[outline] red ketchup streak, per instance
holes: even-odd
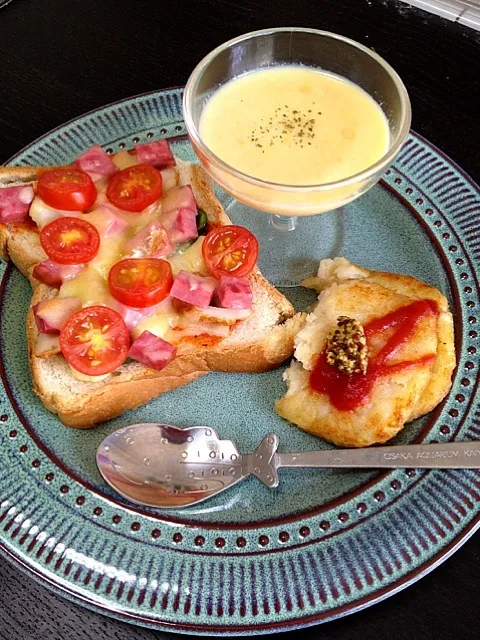
[[[434,301],[426,300],[420,300],[399,309],[382,317],[374,319],[364,327],[365,335],[369,346],[369,339],[391,329],[396,329],[393,334],[375,356],[369,360],[366,374],[359,373],[349,374],[340,372],[335,366],[328,364],[325,349],[318,358],[310,377],[310,386],[313,391],[328,395],[332,404],[338,409],[344,411],[353,410],[368,402],[373,387],[377,379],[392,373],[416,366],[423,365],[433,362],[437,358],[435,354],[423,356],[416,360],[407,360],[389,364],[401,348],[411,337],[420,321],[430,313],[438,315],[438,308]]]

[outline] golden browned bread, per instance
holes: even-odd
[[[136,362],[126,363],[102,381],[82,381],[73,376],[70,367],[61,355],[40,358],[35,355],[37,330],[31,309],[27,321],[28,350],[34,389],[49,410],[57,414],[67,426],[85,428],[114,417],[126,410],[135,408],[162,393],[191,381],[210,371],[241,372],[261,372],[277,366],[293,354],[294,336],[301,326],[302,318],[283,295],[268,283],[257,269],[250,277],[253,294],[252,314],[235,326],[228,337],[216,342],[203,336],[183,341],[179,344],[176,358],[162,371],[156,371]],[[56,290],[38,282],[32,275],[33,267],[47,258],[40,244],[36,226],[22,223],[15,223],[7,225],[0,224],[0,253],[6,260],[8,256],[30,281],[34,290],[32,306],[37,302],[56,295]],[[191,184],[198,207],[205,211],[210,222],[217,224],[231,224],[215,196],[209,179],[199,166],[177,160],[178,184]],[[38,175],[37,168],[2,167],[0,171],[0,188],[34,182]]]
[[[446,298],[436,289],[409,276],[370,271],[357,266],[342,258],[321,261],[318,274],[304,283],[320,291],[316,308],[307,318],[305,325],[296,337],[295,360],[284,376],[288,389],[285,397],[276,402],[276,410],[281,416],[309,432],[341,446],[359,447],[387,441],[400,431],[406,423],[432,410],[447,394],[451,385],[451,377],[455,364],[453,321]],[[436,303],[439,314],[427,313],[418,323],[409,339],[394,355],[389,364],[420,360],[433,354],[432,358],[414,366],[393,370],[376,380],[367,403],[350,410],[336,408],[326,393],[319,393],[311,389],[309,379],[318,357],[325,347],[328,335],[335,328],[338,317],[343,315],[358,320],[363,327],[373,320],[407,306],[416,300],[430,300]],[[391,335],[387,332],[375,339],[369,348],[377,353]]]

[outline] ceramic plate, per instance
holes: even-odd
[[[283,470],[279,489],[269,490],[253,478],[205,503],[176,513],[138,508],[119,498],[104,484],[95,467],[95,450],[106,434],[129,423],[159,421],[185,426],[204,424],[216,428],[223,438],[234,439],[242,452],[252,451],[268,430],[280,434],[280,450],[307,450],[329,446],[287,424],[273,413],[273,403],[284,391],[280,370],[258,375],[211,374],[90,431],[67,429],[45,409],[32,392],[25,347],[25,319],[30,297],[29,285],[16,269],[1,263],[0,336],[2,388],[0,398],[0,544],[4,553],[56,592],[98,611],[140,624],[199,635],[261,633],[313,624],[358,610],[400,590],[447,558],[479,526],[479,471],[431,471],[397,470],[392,472]],[[397,442],[480,439],[479,358],[480,199],[478,189],[458,167],[425,140],[412,133],[394,165],[379,184],[337,216],[333,213],[318,217],[317,259],[336,253],[371,268],[412,274],[440,288],[448,296],[455,318],[458,365],[449,398],[430,415],[406,426]],[[169,138],[178,157],[194,160],[181,117],[181,88],[131,98],[84,115],[37,140],[12,159],[15,164],[45,165],[66,163],[97,141],[111,151],[160,137]],[[285,290],[300,309],[313,302],[312,294],[299,288]],[[219,193],[227,210],[232,199]]]

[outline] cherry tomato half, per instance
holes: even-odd
[[[117,311],[105,306],[93,306],[83,308],[72,315],[63,327],[60,333],[60,345],[62,353],[69,364],[80,373],[90,376],[104,375],[116,369],[125,361],[130,347],[130,336],[129,331],[122,317]]]
[[[167,261],[156,258],[129,258],[114,264],[109,273],[108,281],[111,294],[120,302],[128,306],[139,308],[149,307],[160,302],[168,295],[173,283],[173,278],[171,266]]]
[[[241,277],[249,275],[254,268],[258,255],[258,242],[254,235],[247,229],[240,226],[228,225],[212,229],[206,236],[202,246],[203,257],[210,272],[217,278],[224,276],[236,276]]]
[[[56,219],[42,227],[40,234],[40,242],[45,252],[52,261],[61,264],[81,264],[89,261],[94,258],[98,251],[100,243],[100,239],[97,229],[90,223],[82,219],[71,216],[64,216]]]
[[[84,211],[93,205],[97,196],[97,190],[90,176],[86,173],[78,169],[66,167],[43,172],[38,179],[37,188],[37,193],[47,205],[57,209],[72,211]]]
[[[115,206],[121,209],[134,213],[138,213],[154,202],[161,196],[162,190],[162,177],[159,171],[152,166],[139,164],[125,168],[112,176],[107,188],[106,195],[109,201]]]

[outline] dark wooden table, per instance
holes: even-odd
[[[480,33],[409,7],[398,0],[204,0],[15,0],[0,10],[0,163],[44,132],[88,110],[134,94],[185,83],[192,67],[214,46],[241,33],[270,26],[306,26],[334,31],[355,39],[375,49],[395,67],[404,80],[412,98],[414,128],[445,151],[476,179],[480,180]],[[365,611],[309,630],[287,633],[283,637],[399,640],[469,638],[480,638],[478,599],[480,547],[478,536],[465,544],[451,559],[412,587]],[[54,595],[0,558],[0,637],[7,640],[60,640],[128,640],[179,637],[174,634],[137,628],[94,614]]]

